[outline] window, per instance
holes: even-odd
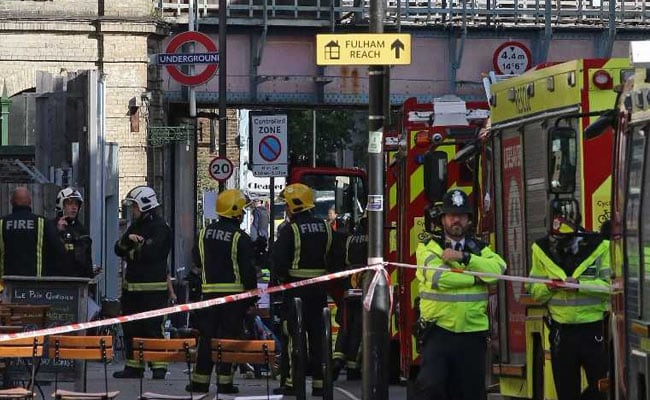
[[[650,277],[641,270],[640,233],[640,216],[642,201],[642,194],[646,144],[645,132],[639,128],[635,128],[629,140],[628,158],[629,162],[628,169],[627,191],[626,192],[627,206],[625,210],[625,251],[628,268],[628,282],[629,298],[639,298],[637,305],[629,303],[631,315],[635,318],[642,318],[648,308],[641,299],[644,292],[643,283],[644,276]]]

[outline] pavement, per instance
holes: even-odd
[[[187,365],[179,363],[170,364],[167,375],[165,380],[152,380],[150,371],[146,372],[143,381],[143,391],[160,393],[167,395],[187,395],[185,388],[188,382]],[[137,399],[140,392],[140,381],[136,379],[112,379],[112,373],[123,369],[123,363],[110,363],[108,367],[108,391],[120,390],[120,394],[116,399]],[[266,379],[248,379],[237,371],[235,377],[235,385],[239,387],[240,392],[236,398],[243,400],[250,396],[266,396]],[[361,400],[361,381],[346,381],[344,371],[334,386],[334,400]],[[89,362],[87,366],[87,392],[104,392],[104,370],[101,363]],[[406,388],[402,386],[389,386],[389,398],[393,400],[406,399]],[[50,385],[41,385],[45,397],[49,399],[54,389],[54,384]],[[59,383],[60,389],[74,390],[74,382]],[[205,400],[215,400],[216,388],[212,383],[210,393]],[[308,378],[307,386],[307,399],[319,399],[311,396],[311,386]],[[269,386],[271,391],[279,385],[279,381],[270,379]],[[295,399],[295,396],[284,396],[285,399]]]

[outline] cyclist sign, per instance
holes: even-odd
[[[225,181],[230,178],[233,172],[233,165],[231,161],[224,157],[217,156],[210,161],[209,168],[209,173],[212,178],[218,181]]]

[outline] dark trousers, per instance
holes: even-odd
[[[240,301],[213,306],[206,309],[197,310],[196,316],[196,320],[200,334],[197,355],[197,360],[196,369],[193,380],[199,383],[209,383],[211,373],[214,367],[214,363],[212,360],[211,338],[232,339],[241,339],[243,332],[243,323],[246,312],[247,305]],[[221,363],[217,368],[218,384],[232,384],[232,365],[229,363]]]
[[[164,338],[164,317],[155,317],[146,319],[124,323],[122,327],[124,336],[124,345],[126,353],[127,365],[128,367],[142,368],[137,355],[133,356],[133,338],[137,337],[148,338]],[[168,297],[167,292],[131,292],[125,291],[121,299],[123,315],[127,315],[162,308],[167,305]],[[162,368],[166,367],[166,363],[154,363],[151,368],[161,367]]]
[[[598,392],[598,380],[608,377],[608,355],[606,342],[604,338],[604,325],[602,320],[594,323],[580,324],[558,324],[554,322],[549,333],[549,339],[551,346],[551,356],[553,373],[558,400],[606,400],[606,393]],[[580,367],[584,368],[588,382],[588,387],[581,394],[581,376]]]
[[[308,293],[304,290],[294,290],[287,293],[285,299],[285,310],[291,310],[293,306],[293,297],[299,297],[302,301],[302,308],[304,329],[307,335],[307,342],[306,342],[311,369],[312,379],[312,387],[317,388],[323,388],[323,379],[321,365],[323,356],[322,339],[324,332],[324,326],[322,318],[323,309],[327,306],[327,298],[325,292],[317,289],[311,289],[316,293]],[[283,359],[286,353],[289,366],[289,373],[287,378],[292,378],[292,366],[291,353],[293,350],[293,342],[292,337],[295,337],[296,331],[295,313],[291,311],[284,314],[290,316],[290,320],[286,324],[289,337],[288,346],[286,346],[287,352],[283,352]],[[284,379],[286,386],[293,386],[293,379]],[[307,354],[304,354],[304,360],[307,361]]]
[[[456,333],[434,326],[426,334],[421,355],[422,359],[422,365],[416,380],[415,391],[417,400],[482,400],[486,398],[485,387],[487,336],[487,332]]]
[[[361,344],[362,330],[362,303],[360,298],[345,298],[338,306],[337,311],[336,322],[340,325],[337,336],[334,350],[335,358],[341,359],[342,355],[347,363],[348,367],[359,368],[358,362],[359,348]]]

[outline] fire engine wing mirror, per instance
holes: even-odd
[[[577,132],[573,128],[565,126],[557,126],[549,129],[548,136],[548,170],[549,192],[555,194],[570,194],[575,191],[576,179],[577,139]]]
[[[594,138],[600,135],[608,128],[614,126],[616,119],[616,110],[612,109],[606,111],[595,121],[585,128],[583,132],[583,139],[586,140]]]
[[[428,151],[424,157],[424,188],[428,201],[431,203],[441,202],[444,194],[447,189],[447,164],[448,162],[447,153],[440,151]]]

